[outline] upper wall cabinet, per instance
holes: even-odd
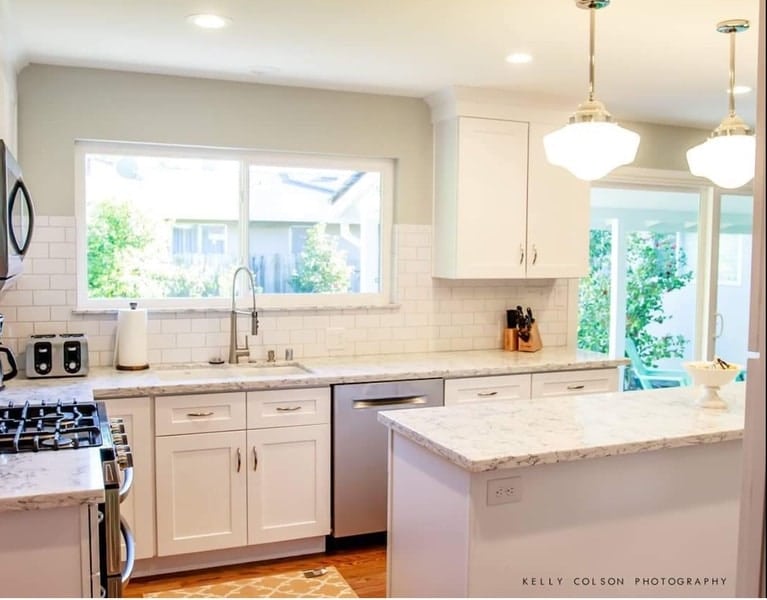
[[[461,279],[484,278],[553,278],[586,276],[588,269],[589,187],[562,169],[549,164],[545,159],[542,137],[556,127],[515,120],[458,116],[435,122],[434,277]]]

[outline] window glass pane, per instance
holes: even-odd
[[[92,299],[115,298],[177,298],[228,297],[231,273],[238,262],[239,242],[239,161],[157,156],[137,156],[106,153],[85,153],[85,220],[87,247],[87,298]]]
[[[373,171],[287,166],[251,165],[249,169],[249,224],[248,231],[249,263],[256,276],[260,292],[280,294],[318,294],[379,293],[381,289],[381,173]]]

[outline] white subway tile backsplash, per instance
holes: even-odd
[[[431,226],[402,224],[394,226],[394,287],[391,294],[398,307],[332,310],[315,313],[310,310],[260,313],[259,335],[251,339],[254,357],[266,358],[266,351],[273,348],[281,357],[288,346],[294,350],[294,358],[369,354],[500,348],[506,310],[519,304],[532,307],[538,318],[545,345],[566,345],[570,318],[569,308],[577,289],[569,280],[543,280],[525,281],[479,280],[456,281],[431,278]],[[117,320],[115,314],[72,314],[76,301],[76,229],[74,216],[37,216],[35,237],[25,263],[25,273],[0,298],[0,311],[6,318],[4,342],[18,352],[25,347],[27,337],[34,332],[82,332],[89,336],[90,360],[93,365],[113,365],[114,339]],[[221,311],[190,313],[150,312],[148,326],[149,363],[204,362],[215,356],[227,357],[229,341],[229,314]],[[334,347],[328,347],[327,329],[341,330],[333,333]],[[244,316],[237,324],[243,336],[248,327]]]

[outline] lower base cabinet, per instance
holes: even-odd
[[[124,516],[135,537],[135,559],[152,558],[155,554],[155,518],[154,459],[154,433],[152,423],[152,412],[151,397],[146,396],[105,400],[109,417],[122,419],[133,456],[134,476],[132,489],[120,506],[121,515]]]
[[[275,415],[273,426],[253,425],[251,415],[241,430],[161,435],[156,437],[157,547],[159,556],[223,549],[326,535],[330,532],[330,457],[329,388],[320,388],[313,390],[282,390],[278,392],[247,392],[248,413],[256,414],[255,408],[265,405]],[[195,408],[184,414],[203,419],[212,412]],[[172,399],[178,411],[184,412],[182,397]],[[199,406],[200,399],[189,395],[189,406]],[[166,399],[156,398],[158,404]],[[167,426],[159,423],[159,430]]]

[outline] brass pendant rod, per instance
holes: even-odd
[[[593,101],[595,96],[595,17],[596,9],[592,6],[589,10],[590,18],[589,64],[589,92],[588,97],[589,101]]]
[[[730,50],[729,73],[729,112],[730,116],[735,116],[735,96],[734,92],[735,82],[735,36],[737,31],[733,29],[729,34]]]

